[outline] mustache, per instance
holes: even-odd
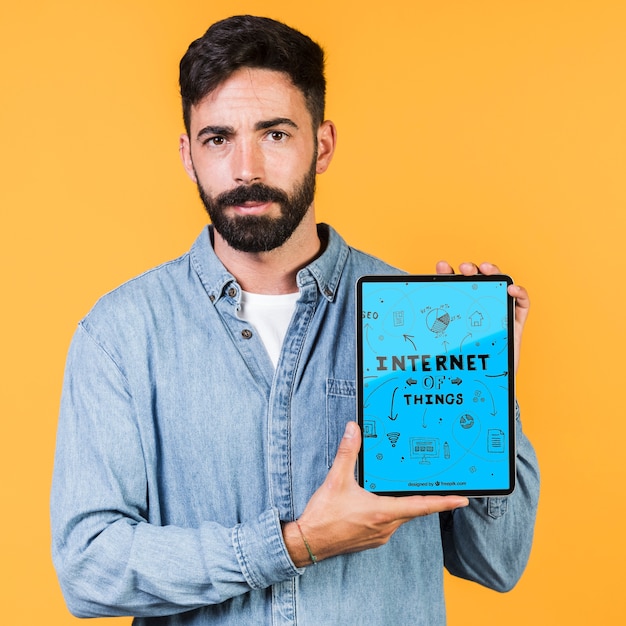
[[[222,193],[215,198],[215,203],[223,207],[242,204],[246,202],[266,202],[285,203],[289,200],[287,195],[283,190],[268,186],[262,183],[256,183],[252,185],[242,185]]]

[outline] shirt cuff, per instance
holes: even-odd
[[[295,577],[301,574],[305,569],[295,567],[290,557],[283,540],[282,529],[277,509],[270,509],[262,514],[255,522],[236,525],[233,530],[232,539],[235,552],[243,573],[250,587],[254,589],[262,589]]]

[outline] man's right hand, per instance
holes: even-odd
[[[285,524],[283,532],[287,548],[296,566],[301,567],[312,563],[302,536],[306,538],[312,553],[320,560],[341,554],[360,551],[378,547],[386,543],[397,529],[404,523],[416,517],[452,510],[469,505],[468,499],[460,496],[417,496],[395,497],[381,496],[367,492],[359,486],[355,479],[355,468],[361,443],[361,432],[356,422],[348,422],[333,464],[324,482],[313,495],[298,521],[300,528],[293,522]]]

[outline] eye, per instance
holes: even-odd
[[[226,144],[226,138],[222,136],[214,136],[209,138],[204,141],[204,145],[217,146],[217,147],[222,146]]]
[[[273,130],[268,133],[269,138],[274,142],[280,142],[285,140],[288,136],[284,131],[274,130]]]

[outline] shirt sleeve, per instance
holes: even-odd
[[[232,597],[295,577],[303,571],[294,566],[285,547],[277,511],[270,508],[255,519],[245,520],[233,527],[225,527],[217,520],[207,520],[196,528],[163,526],[147,521],[158,516],[158,511],[149,511],[147,473],[140,434],[133,410],[133,398],[127,380],[112,358],[80,325],[68,354],[59,421],[51,497],[52,544],[53,559],[68,608],[79,617],[127,615],[152,616],[172,614],[222,602]]]
[[[519,409],[516,405],[516,438],[517,466],[516,487],[512,494],[506,497],[479,498],[471,499],[468,507],[440,515],[445,566],[452,575],[471,580],[498,591],[505,592],[513,588],[521,576],[526,566],[532,545],[539,493],[539,469],[534,449],[522,430]]]

